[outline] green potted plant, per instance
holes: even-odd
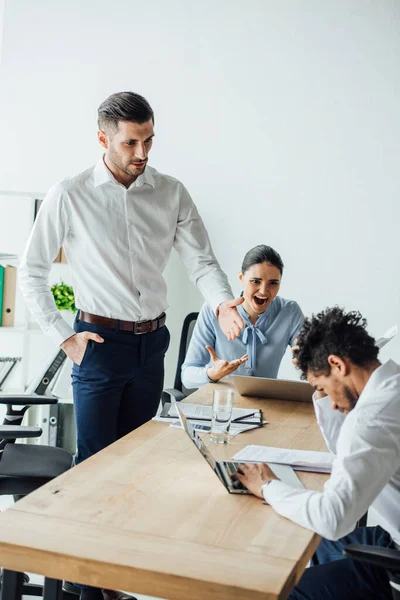
[[[63,311],[69,311],[73,314],[77,313],[77,309],[75,305],[75,300],[73,288],[69,285],[61,281],[59,284],[54,284],[51,289],[57,309]]]

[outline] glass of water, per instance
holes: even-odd
[[[233,403],[233,389],[215,389],[213,395],[212,416],[210,437],[211,441],[218,443],[227,443],[229,440],[229,431],[232,417]]]

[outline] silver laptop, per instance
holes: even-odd
[[[237,480],[232,480],[231,475],[237,471],[240,463],[231,461],[216,461],[192,425],[185,416],[177,403],[176,406],[177,412],[182,426],[186,433],[222,483],[229,493],[238,494],[250,494],[252,493]],[[304,487],[291,467],[287,465],[275,464],[270,463],[270,466],[276,476],[286,483],[295,487],[303,488]]]
[[[236,388],[240,395],[262,398],[287,400],[305,402],[312,402],[312,396],[315,390],[310,384],[306,382],[289,380],[233,375],[232,379]]]

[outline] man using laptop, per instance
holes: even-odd
[[[254,494],[267,502],[280,514],[324,537],[313,558],[312,568],[307,569],[290,596],[291,600],[315,600],[333,598],[344,600],[391,598],[389,579],[384,569],[344,558],[343,550],[349,543],[357,543],[400,548],[400,366],[390,360],[382,365],[378,359],[378,349],[373,338],[366,332],[366,322],[357,311],[346,313],[336,306],[306,320],[299,336],[295,357],[303,375],[317,390],[314,401],[317,419],[330,451],[335,454],[331,476],[325,485],[323,492],[296,489],[280,481],[265,464],[241,465],[238,473],[233,475]],[[354,529],[357,522],[372,505],[379,518],[379,526]]]

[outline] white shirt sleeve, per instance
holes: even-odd
[[[318,424],[320,428],[326,444],[329,450],[334,454],[336,454],[336,445],[340,430],[346,417],[346,415],[337,410],[333,410],[330,398],[326,396],[320,399],[316,399],[314,392],[313,399],[314,407]]]
[[[180,255],[187,269],[190,278],[198,287],[205,299],[215,312],[220,302],[234,298],[227,278],[220,266],[212,250],[208,235],[198,211],[186,189],[182,185],[182,190],[179,215],[174,242],[174,246]]]
[[[29,310],[39,323],[43,331],[47,334],[59,345],[76,332],[68,325],[56,307],[48,279],[49,273],[53,262],[61,246],[67,232],[67,219],[62,200],[62,187],[58,184],[51,189],[43,201],[37,216],[23,255],[19,269],[19,284]]]
[[[371,419],[369,415],[359,410],[358,414],[349,413],[341,429],[337,447],[337,456],[334,461],[330,479],[326,482],[323,492],[296,489],[281,482],[273,481],[270,485],[263,488],[264,499],[280,514],[328,539],[336,540],[351,532],[354,528],[358,519],[363,515],[397,470],[400,459],[399,425],[390,418],[383,415]]]

